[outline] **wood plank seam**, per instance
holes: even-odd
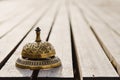
[[[1,25],[0,34],[1,32],[0,36],[0,40],[2,38],[9,33],[16,27],[26,20],[26,19],[30,17],[30,15],[31,15],[36,12],[39,8],[40,7],[43,7],[43,4],[47,1],[44,1],[44,3],[43,1],[39,7],[38,6],[36,6],[27,10],[25,11],[27,12],[22,13],[22,16],[20,15],[17,16],[19,20],[19,18],[21,19],[18,21],[17,19],[17,22],[14,21],[16,21],[16,15],[15,18],[12,19],[12,23],[11,20],[7,21],[6,23]],[[19,17],[24,17],[22,18]],[[28,12],[29,12],[29,13],[28,14]],[[6,24],[7,24],[7,25],[6,26]],[[14,19],[15,19],[15,20],[14,20]]]
[[[105,42],[101,40],[97,33],[93,28],[89,22],[89,26],[90,25],[92,31],[94,32],[92,33],[96,33],[95,34],[98,38],[97,37],[98,41],[103,49],[103,50],[110,61],[112,65],[118,74],[120,75],[119,66],[115,59],[111,54],[111,53],[107,48],[107,46],[103,43]],[[105,21],[101,21],[102,23],[106,25],[105,28],[107,25],[103,22]],[[114,34],[114,31],[110,29],[112,33],[113,32]],[[86,19],[88,18],[84,15],[86,18]],[[85,13],[84,12],[84,14],[85,14]],[[98,18],[99,20],[99,17]],[[107,28],[108,28],[109,27],[107,27]],[[117,34],[117,36],[118,36],[118,35]]]
[[[92,27],[90,27],[92,31],[99,43],[104,52],[113,66],[117,73],[118,73],[117,69],[115,65],[111,59],[108,57],[110,56],[106,54],[110,51],[106,51],[105,47],[103,43],[98,36],[95,31]]]
[[[78,67],[78,59],[76,51],[74,38],[73,33],[71,21],[70,14],[70,8],[69,10],[70,2],[68,5],[66,4],[67,11],[68,17],[70,28],[71,41],[72,53],[73,66],[74,74],[74,79],[76,80],[80,80],[80,73]]]
[[[89,26],[89,27],[96,38],[98,42],[103,50],[106,56],[107,56],[115,70],[117,71],[115,72],[118,72],[115,66],[111,60],[110,59],[106,52],[106,50],[104,49],[102,41],[100,40],[98,36],[94,30],[91,26],[89,22],[84,14],[84,11],[80,8],[78,4],[74,2],[73,4],[77,6],[82,14],[83,17],[86,22]],[[98,15],[94,13],[96,16]]]
[[[21,43],[29,33],[39,21],[45,14],[50,7],[49,6],[46,10],[46,11],[43,12],[43,15],[41,15],[31,28],[25,35],[24,37],[23,35],[23,37],[19,42],[9,54],[1,61],[0,66],[0,70],[8,60],[16,50]]]
[[[56,7],[58,7],[56,13],[55,11],[55,15],[52,22],[50,30],[47,37],[46,36],[46,41],[50,40],[49,39],[49,37],[51,33],[54,23],[54,21],[55,21],[59,11],[60,5],[60,4]],[[31,77],[31,80],[37,79],[38,75],[38,74],[40,70],[33,70],[33,73]],[[52,7],[53,7],[53,6],[52,5]]]
[[[111,26],[110,24],[101,17],[101,15],[100,15],[94,10],[93,6],[91,7],[86,4],[88,7],[86,7],[90,9],[88,10],[92,10],[91,11],[95,16],[99,17],[100,20],[103,21],[104,25],[105,23],[107,28],[108,27],[109,28],[119,36],[120,36],[120,33],[117,31],[112,27]],[[84,3],[84,5],[85,5],[85,4]],[[97,11],[98,11],[98,10],[97,9]],[[99,12],[100,12],[100,11],[99,10]]]
[[[85,21],[83,24],[86,23],[87,24],[86,26],[87,29],[86,30],[88,29],[88,31],[90,34],[94,34],[91,32],[91,30],[88,24],[87,24],[88,22]],[[103,49],[99,46],[99,51],[101,52],[100,54],[102,53],[104,55],[104,52],[103,51],[100,51],[101,50]],[[96,42],[95,43],[99,45],[97,41],[95,38],[93,38],[91,35],[92,38],[93,38],[93,40],[95,40]],[[109,62],[109,61],[105,55],[104,58],[106,59],[106,62]],[[82,26],[84,26],[85,27],[85,25],[78,25],[81,26],[81,28],[80,29],[82,30]],[[110,63],[110,69],[112,69],[112,67]],[[115,75],[117,75],[113,68],[113,71],[115,73]],[[102,59],[104,59],[102,58],[102,55],[100,55],[101,56],[100,58]],[[99,67],[98,70],[99,70],[98,72],[101,70],[99,69],[100,67],[98,66]],[[80,16],[83,17],[84,20],[84,18],[83,15]],[[76,23],[76,24],[74,23],[76,26],[77,27],[77,25],[76,24],[78,24]],[[85,73],[89,75],[88,73],[90,73],[87,71],[88,73]],[[94,54],[94,50],[92,55]],[[107,69],[107,65],[103,65],[106,66]],[[90,69],[94,69],[94,68],[90,68]],[[99,73],[104,76],[103,74]],[[74,19],[74,20],[77,20],[77,19]],[[76,31],[74,33],[78,30],[76,29]],[[86,36],[89,36],[89,35],[86,35]],[[93,71],[91,73],[93,73],[94,74]],[[104,73],[104,71],[101,72]],[[81,19],[79,19],[80,17],[78,19],[81,20]],[[97,49],[93,46],[94,48]],[[80,54],[80,52],[78,54]],[[98,59],[96,58],[96,60]],[[71,12],[72,12],[72,9]],[[76,18],[77,18],[77,15]],[[83,78],[84,78],[84,75]],[[99,54],[97,53],[97,54]],[[97,68],[97,66],[96,67]],[[101,68],[102,69],[102,67]],[[84,71],[86,71],[84,70]],[[94,75],[93,76],[94,77]],[[75,5],[74,5],[75,6]],[[77,8],[78,8],[78,7]],[[74,10],[74,9],[73,9]],[[80,12],[81,13],[81,12]],[[74,18],[74,17],[73,17]],[[74,21],[75,22],[75,21]],[[80,23],[79,23],[80,24]],[[87,25],[88,25],[88,26]],[[88,27],[88,28],[87,28]],[[86,33],[87,33],[87,32]],[[90,32],[91,32],[91,33]],[[82,33],[81,34],[82,34]],[[85,35],[84,35],[85,36]],[[94,36],[94,35],[93,35]],[[77,37],[76,37],[77,38]],[[86,39],[86,38],[85,38]],[[80,39],[81,40],[81,39]],[[91,40],[91,39],[90,39]],[[78,41],[78,40],[77,40]],[[84,42],[84,41],[83,41]],[[76,43],[77,44],[77,43]],[[78,46],[79,47],[79,46]],[[89,47],[88,47],[89,48]],[[82,49],[82,48],[81,48]],[[89,53],[89,52],[88,52]],[[95,54],[96,55],[96,54]],[[89,56],[90,57],[90,56]],[[100,62],[101,63],[101,62]],[[86,64],[87,65],[87,64]],[[99,65],[99,64],[98,64]],[[102,65],[101,65],[102,66]],[[88,69],[89,70],[89,69]],[[111,71],[111,70],[110,70]],[[84,72],[83,72],[84,73]],[[109,72],[108,72],[109,73]],[[91,74],[92,75],[92,74]],[[110,76],[110,75],[109,75]],[[92,78],[92,77],[91,77]]]
[[[71,31],[71,41],[72,39],[71,43],[72,41],[72,46],[73,48],[72,49],[74,52],[73,56],[75,56],[73,57],[77,59],[73,61],[76,61],[77,71],[76,73],[78,74],[75,76],[76,80],[82,80],[81,75],[82,77],[82,72],[78,71],[82,69],[81,68],[80,69],[78,64],[80,63],[78,56],[76,48],[77,50],[76,46],[74,38],[75,40],[75,37],[73,35],[73,29],[71,21],[71,19],[70,14],[71,16],[70,8],[69,8],[71,3],[74,4],[73,0],[70,4],[69,2],[68,12],[69,18],[70,27]]]
[[[58,7],[56,12],[52,23],[51,26],[50,30],[46,39],[46,41],[48,41],[53,28],[53,26],[55,23],[55,21],[60,10],[59,11],[60,7],[60,2],[59,5],[56,7]]]
[[[71,48],[70,44],[71,46],[70,34],[69,23],[66,9],[64,4],[62,4],[62,7],[60,9],[59,15],[58,15],[53,28],[52,31],[51,36],[50,34],[49,42],[51,42],[54,46],[55,48],[56,46],[56,54],[57,52],[56,56],[57,54],[61,59],[63,65],[61,67],[54,69],[49,70],[47,71],[43,71],[41,70],[40,74],[39,72],[39,79],[44,78],[46,79],[47,76],[47,79],[51,79],[52,78],[54,80],[58,79],[59,78],[64,79],[62,80],[67,79],[69,79],[69,76],[72,80],[74,77],[73,72],[72,61],[71,52]],[[66,37],[62,37],[64,36],[66,35]],[[68,56],[68,58],[65,57]],[[44,74],[44,75],[42,74],[43,72]]]
[[[2,35],[0,36],[0,40],[2,38],[14,29],[17,25],[21,24],[21,22],[27,19],[30,15],[34,13],[34,11],[38,10],[37,9],[31,12],[26,16],[22,19],[16,24],[6,32]]]
[[[47,21],[45,20],[46,18],[42,18],[42,19],[40,19],[39,23],[38,23],[35,25],[34,29],[32,29],[32,31],[30,31],[29,35],[27,35],[23,42],[23,40],[19,47],[17,48],[17,51],[14,52],[14,54],[10,58],[7,63],[5,64],[5,66],[2,68],[0,73],[3,71],[3,74],[0,76],[0,79],[5,80],[5,79],[13,80],[14,79],[14,77],[19,80],[19,79],[27,79],[27,80],[30,80],[33,79],[32,77],[34,77],[34,76],[32,76],[34,73],[32,74],[32,70],[28,70],[26,69],[24,70],[24,69],[19,69],[19,68],[15,67],[14,61],[17,59],[17,57],[19,57],[19,52],[18,52],[19,50],[21,51],[20,49],[22,49],[22,46],[24,46],[24,44],[26,43],[27,40],[29,42],[29,39],[31,39],[31,37],[34,38],[34,35],[33,32],[34,32],[34,30],[36,27],[40,26],[40,23],[43,19],[45,20],[44,22],[44,24],[47,24],[45,23]],[[52,5],[52,3],[49,3],[50,5],[45,5],[45,7],[44,7],[44,11],[48,9],[49,6],[51,8],[50,5]],[[6,74],[8,72],[6,70],[7,69],[8,71],[12,73],[12,76],[11,75],[8,75]],[[4,74],[6,74],[6,77],[3,77]],[[18,73],[18,77],[17,74],[14,74],[14,71],[15,73]],[[7,66],[11,66],[11,68]],[[48,10],[50,14],[50,11]],[[13,70],[10,69],[13,68]],[[44,15],[43,17],[45,17]],[[11,64],[11,62],[13,63]],[[7,76],[9,76],[8,78]],[[44,26],[44,27],[46,27]],[[19,73],[19,72],[21,72]],[[46,8],[47,8],[47,9]],[[43,11],[42,11],[43,12]],[[47,12],[46,12],[47,13]],[[41,14],[42,15],[42,14]],[[46,14],[45,14],[46,15]],[[51,17],[50,17],[51,18]],[[27,73],[28,72],[28,73]],[[31,75],[32,74],[32,75]],[[13,76],[13,77],[12,77]]]
[[[31,80],[36,78],[37,73],[35,72],[33,72],[33,73],[30,79],[31,79]],[[36,26],[35,24],[35,27],[40,26],[39,22]],[[50,12],[49,9],[48,11]],[[32,31],[34,30],[33,28]],[[45,19],[44,18],[44,20],[45,20]],[[40,22],[41,22],[41,21],[40,20]],[[45,22],[44,23],[45,25]],[[44,27],[45,27],[45,26],[44,25]],[[31,36],[31,33],[30,34]],[[30,37],[30,36],[29,35],[29,37]]]
[[[37,75],[38,77],[39,70],[33,70],[30,80],[37,80]]]
[[[73,33],[72,29],[71,20],[70,23],[70,28],[71,40],[72,54],[73,65],[74,71],[74,79],[76,80],[80,80],[80,73],[78,67],[78,59],[76,50],[75,45]]]

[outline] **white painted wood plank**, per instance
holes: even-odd
[[[38,11],[38,8],[42,6],[42,4],[43,4],[46,2],[41,0],[40,4],[38,6],[38,2],[37,4],[38,0],[37,2],[35,0],[34,2],[32,1],[28,4],[24,3],[24,4],[21,5],[21,8],[18,8],[18,10],[13,11],[16,12],[20,13],[15,16],[13,16],[15,17],[11,19],[7,21],[6,21],[0,25],[0,38],[4,37],[7,33],[8,33],[14,28],[19,25],[23,20],[24,22],[24,18],[25,19],[31,15],[35,10],[36,12],[36,8]],[[25,7],[25,4],[26,4],[27,7]],[[21,12],[21,13],[18,12],[22,11]],[[11,14],[13,14],[12,12]]]
[[[100,41],[100,42],[104,49],[106,53],[106,54],[109,58],[111,62],[117,70],[120,76],[120,57],[119,59],[120,55],[119,52],[120,54],[120,37],[113,32],[112,30],[105,26],[108,26],[103,22],[96,16],[90,11],[83,9],[84,11],[84,13],[90,25],[93,29],[97,36]],[[82,5],[81,8],[83,8]]]
[[[35,26],[32,30],[23,41],[12,56],[11,57],[0,71],[0,78],[3,77],[7,77],[5,78],[9,77],[11,78],[18,77],[16,78],[20,77],[22,78],[26,77],[30,77],[31,76],[33,71],[28,69],[22,69],[15,67],[15,61],[16,61],[18,57],[20,57],[23,46],[27,43],[35,41],[35,37],[36,35],[35,31],[36,27],[40,26],[41,30],[42,30],[41,33],[42,33],[41,35],[41,39],[43,39],[47,38],[49,31],[51,27],[52,23],[54,19],[55,13],[56,15],[56,10],[58,6],[58,3],[54,4],[55,3],[51,3],[54,5],[52,6],[51,7],[47,13]],[[46,24],[47,22],[47,26]],[[43,25],[44,24],[46,25]],[[9,74],[10,73],[12,74]]]
[[[32,2],[34,6],[35,1],[34,4],[33,1],[31,0],[32,1],[25,0],[27,1],[22,2],[24,1],[4,1],[0,2],[0,12],[1,10],[0,17],[0,23],[3,23],[8,20],[14,17],[19,14],[23,11],[27,9],[28,9],[28,7],[32,6],[29,4],[32,4]]]
[[[78,58],[79,70],[81,74],[81,78],[88,77],[118,77],[118,75],[116,71],[115,70],[107,57],[102,49],[94,35],[91,30],[89,26],[86,21],[85,21],[83,16],[77,7],[71,5],[70,8],[70,14],[72,15],[70,15],[72,27],[74,40],[75,42],[75,46]],[[96,21],[95,22],[96,24]]]
[[[110,16],[116,20],[118,20],[119,22],[120,18],[119,13],[117,13],[110,10],[112,9],[106,8],[102,8],[103,12],[105,12],[105,13],[110,15]],[[101,9],[101,8],[100,7],[100,9]]]
[[[117,33],[120,37],[120,24],[118,20],[117,20],[109,14],[105,14],[105,12],[104,12],[98,8],[94,7],[96,6],[91,6],[87,3],[89,2],[86,2],[86,5],[88,5],[88,8],[92,10],[100,19],[101,20],[103,20],[107,25],[108,23],[108,27],[114,31],[116,32],[116,35]]]
[[[45,5],[42,9],[42,6],[40,10],[40,7],[39,10],[36,11],[32,14],[34,15],[32,15],[19,25],[15,28],[8,34],[0,40],[0,45],[1,43],[0,48],[0,65],[3,63],[1,63],[4,59],[15,47],[29,31],[33,26],[34,28],[34,26],[39,19],[40,18],[43,16],[44,12],[48,9],[48,5],[50,5],[50,2],[47,2],[46,7]]]
[[[32,14],[35,10],[33,8],[25,12],[24,13],[24,14],[14,17],[16,18],[10,19],[10,20],[6,22],[1,25],[0,26],[0,39],[6,35],[8,33],[14,28],[20,24],[20,22],[21,24],[23,20],[24,22],[24,19],[29,17],[31,13]]]
[[[73,79],[74,77],[73,69],[72,58],[72,54],[71,49],[72,51],[71,44],[70,31],[70,27],[68,19],[67,11],[65,7],[65,4],[62,4],[61,7],[60,11],[57,16],[56,21],[55,19],[52,31],[50,35],[49,41],[54,47],[56,51],[56,56],[57,56],[61,59],[62,65],[61,67],[52,69],[50,70],[40,70],[38,76],[39,79],[41,79],[41,77],[44,78],[58,78],[63,79],[63,78],[67,79],[65,78]]]
[[[19,7],[16,5],[19,5],[15,2],[2,1],[1,3],[0,1],[0,12],[1,10],[0,17],[0,21],[5,20],[5,18],[9,17],[7,14],[13,11],[13,10],[17,8],[15,6]],[[9,14],[9,15],[10,15],[11,14]]]

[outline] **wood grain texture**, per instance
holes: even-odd
[[[3,1],[1,2],[0,0],[0,12],[1,10],[0,17],[0,22],[1,22],[11,17],[13,14],[8,14],[12,12],[15,13],[13,12],[16,8],[17,6],[18,8],[18,3],[14,2]],[[16,6],[16,7],[15,8],[15,6]]]
[[[119,12],[120,14],[119,5],[120,1],[118,0],[81,0],[0,0],[0,80],[37,80],[79,80],[81,77],[81,80],[119,80],[120,78],[120,51],[120,34],[119,19],[120,21]],[[51,42],[54,47],[56,51],[56,55],[61,59],[62,65],[61,67],[55,68],[48,70],[38,70],[20,69],[15,66],[15,62],[21,54],[22,49],[25,44],[30,42],[34,42],[36,36],[35,31],[36,27],[41,27],[41,40]]]
[[[12,79],[16,78],[17,79],[30,79],[33,73],[33,71],[28,69],[22,69],[15,67],[15,61],[16,61],[18,57],[20,57],[23,46],[27,43],[32,42],[35,40],[35,28],[39,26],[42,26],[40,27],[42,31],[41,34],[42,32],[41,36],[42,34],[41,38],[43,39],[47,38],[49,32],[54,18],[56,11],[56,10],[58,7],[58,3],[54,4],[54,3],[51,4],[54,6],[48,6],[51,7],[48,12],[35,26],[32,30],[23,41],[12,56],[10,58],[4,66],[0,71],[0,79],[7,79],[7,78],[12,80]],[[42,25],[45,24],[46,24],[47,22],[47,25]]]
[[[35,5],[33,4],[36,2],[34,2],[31,0],[32,1],[27,0],[23,2],[22,0],[20,1],[15,0],[17,1],[7,1],[3,0],[5,1],[0,1],[0,9],[1,13],[0,14],[0,22],[1,24],[7,21],[12,18],[13,18],[17,15],[22,14],[20,13],[25,13],[22,11],[24,11],[31,7],[30,3],[31,4]],[[41,0],[41,2],[42,2],[42,1]]]
[[[4,23],[0,26],[0,39],[4,37],[6,34],[7,36],[7,32],[8,33],[14,28],[19,25],[22,21],[25,21],[23,20],[31,15],[29,14],[31,14],[36,10],[33,9],[31,9],[26,12],[24,12],[24,14],[18,16],[12,19],[11,19],[8,21]]]
[[[104,21],[105,24],[107,24],[107,26],[105,26],[113,30],[116,34],[120,36],[120,27],[119,20],[114,18],[113,16],[108,13],[109,14],[107,14],[99,8],[98,8],[94,6],[90,6],[87,1],[84,5],[88,5],[86,7],[91,10],[92,10],[93,14],[94,14],[99,17],[100,20]]]
[[[13,50],[14,50],[14,49],[20,42],[24,37],[30,30],[30,28],[31,30],[34,26],[45,13],[49,7],[50,3],[51,2],[47,2],[48,5],[44,6],[44,8],[41,7],[41,9],[39,8],[40,9],[36,11],[28,18],[15,28],[7,35],[0,40],[0,45],[1,43],[0,47],[1,45],[0,50],[0,64],[1,66],[4,62],[4,58],[5,60],[8,56],[6,55],[10,54],[9,55],[13,53],[9,53]]]
[[[72,61],[71,43],[70,34],[70,30],[67,12],[64,2],[61,6],[60,10],[55,21],[54,22],[53,28],[49,38],[49,42],[52,43],[52,44],[54,47],[56,51],[56,56],[57,56],[61,59],[62,65],[63,66],[54,69],[43,71],[45,70],[40,70],[38,75],[38,79],[45,78],[47,77],[49,80],[49,78],[53,79],[57,78],[58,79],[64,79],[64,78],[68,79],[72,79],[74,78]]]
[[[107,57],[101,47],[94,35],[89,26],[85,20],[83,16],[77,7],[70,5],[70,15],[71,13],[70,17],[72,26],[74,41],[75,41],[76,50],[77,54],[76,54],[78,57],[79,66],[80,70],[79,72],[81,73],[81,78],[88,77],[112,77],[110,76],[114,77],[118,77],[118,75],[116,71],[115,70]]]
[[[42,7],[42,3],[43,4],[46,2],[41,0],[39,6],[38,4],[35,0],[33,3],[33,0],[29,1],[25,0],[27,1],[23,2],[22,1],[20,2],[18,7],[16,8],[18,9],[16,9],[12,12],[7,15],[12,14],[14,14],[16,11],[16,15],[15,15],[11,18],[6,21],[6,20],[3,22],[1,22],[0,27],[0,39],[10,32],[11,30],[20,24],[33,13],[37,10],[40,8],[38,7]],[[21,7],[20,5],[21,3]]]
[[[112,30],[105,26],[108,26],[96,16],[90,11],[85,9],[83,9],[85,15],[87,20],[88,20],[89,24],[97,37],[100,43],[105,51],[106,55],[107,55],[111,62],[117,70],[117,71],[119,74],[120,76],[120,65],[119,62],[120,64],[120,60],[119,56],[120,58],[119,52],[120,54],[120,37],[113,32]],[[82,5],[81,8],[83,8]]]

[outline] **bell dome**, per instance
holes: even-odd
[[[57,67],[61,65],[61,62],[59,58],[57,57],[55,57],[55,55],[56,53],[54,48],[51,43],[50,43],[46,41],[42,41],[40,38],[40,31],[41,31],[39,27],[37,27],[35,31],[36,31],[36,38],[35,42],[31,43],[27,43],[23,48],[21,53],[21,57],[17,59],[16,64],[17,67],[23,68],[36,70],[37,69],[47,69]]]
[[[39,43],[35,42],[33,43],[29,43],[24,46],[22,52],[22,56],[23,58],[34,59],[38,59],[47,58],[51,57],[55,55],[55,50],[53,46],[48,42],[41,42]]]

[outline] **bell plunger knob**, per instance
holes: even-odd
[[[38,26],[35,31],[36,31],[36,38],[35,42],[41,42],[40,33],[41,30]]]

